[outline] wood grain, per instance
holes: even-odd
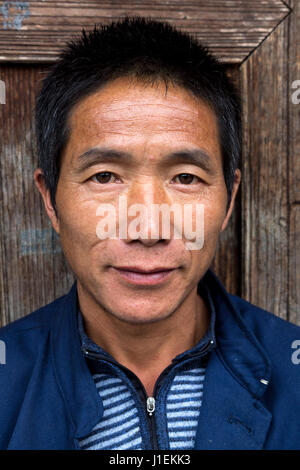
[[[288,188],[289,214],[289,255],[288,259],[289,263],[288,280],[289,287],[288,292],[288,319],[291,321],[300,325],[300,219],[300,103],[294,105],[291,94],[295,91],[292,87],[293,82],[300,79],[300,2],[295,0],[290,0],[290,6],[294,9],[288,20],[288,33],[289,51],[288,74],[288,144]]]
[[[285,20],[250,57],[241,67],[241,77],[244,112],[244,125],[242,196],[242,296],[247,300],[284,318],[288,318],[288,255],[289,212],[287,195],[288,189],[288,109],[287,105],[288,87],[288,57],[287,24]]]
[[[61,47],[72,37],[79,34],[82,28],[91,29],[95,23],[107,23],[114,19],[118,19],[128,15],[146,16],[170,22],[185,31],[191,34],[209,46],[215,54],[227,63],[239,63],[251,53],[289,12],[288,7],[280,0],[190,0],[186,1],[178,0],[159,0],[137,1],[126,0],[96,1],[70,1],[66,0],[62,2],[50,1],[38,1],[22,2],[26,5],[22,10],[15,7],[18,2],[0,2],[0,61],[33,62],[49,62],[55,60]]]
[[[18,66],[9,65],[0,67],[0,78],[5,81],[7,94],[6,99],[6,104],[0,106],[0,143],[0,223],[1,245],[0,296],[1,325],[6,324],[29,313],[33,310],[51,301],[55,298],[67,292],[73,279],[62,255],[59,244],[52,230],[42,204],[40,196],[33,182],[33,172],[36,166],[37,159],[33,126],[33,113],[34,99],[39,86],[42,68],[38,66]]]
[[[237,295],[241,295],[241,241],[241,188],[239,188],[235,202],[235,206],[226,228],[220,235],[218,246],[213,262],[211,266],[215,273],[216,273],[226,289],[233,294]],[[227,67],[228,74],[239,89],[240,86],[240,76],[239,67],[236,65],[232,65]]]
[[[300,104],[295,105],[292,101],[292,84],[294,80],[300,80],[300,1],[290,0],[291,13],[241,67],[242,93],[244,97],[244,124],[242,206],[242,297],[300,326],[300,296],[299,292],[300,280],[299,260],[300,236]]]

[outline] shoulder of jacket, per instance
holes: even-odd
[[[238,296],[231,294],[229,294],[230,299],[241,316],[243,320],[248,326],[253,328],[257,330],[261,329],[262,331],[267,330],[280,330],[282,335],[298,335],[300,340],[300,326],[290,322],[278,316],[273,313],[253,304]]]
[[[280,371],[283,376],[287,377],[291,382],[293,376],[300,386],[300,364],[295,364],[295,356],[300,354],[298,350],[300,347],[300,327],[282,318],[239,297],[230,294],[230,298],[245,325],[255,336],[263,348],[272,364],[273,370]]]
[[[0,329],[0,339],[11,338],[17,334],[20,333],[24,334],[26,331],[39,330],[42,328],[50,327],[51,322],[53,317],[59,309],[62,303],[66,296],[66,294],[56,299],[50,303],[8,324]]]

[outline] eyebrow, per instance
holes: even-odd
[[[121,163],[129,165],[133,163],[133,155],[124,151],[107,148],[94,147],[85,152],[78,157],[76,164],[76,172],[80,173],[97,164],[111,162]],[[211,175],[215,173],[213,162],[212,164],[212,159],[207,152],[201,149],[183,149],[178,151],[172,152],[166,155],[161,162],[162,166],[166,166],[169,164],[188,163],[193,164],[201,168],[209,174]]]
[[[201,149],[184,149],[178,151],[172,152],[166,155],[163,160],[163,165],[166,165],[170,163],[188,163],[193,164],[201,168],[206,172],[212,176],[215,172],[212,158],[211,158],[207,152]]]

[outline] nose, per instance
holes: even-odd
[[[127,194],[127,212],[128,216],[127,225],[127,237],[125,241],[128,243],[134,240],[138,240],[145,246],[150,247],[156,244],[160,241],[164,241],[171,238],[162,238],[166,235],[163,231],[163,216],[160,215],[159,208],[163,208],[162,204],[169,206],[171,201],[165,189],[162,184],[152,181],[147,183],[138,182],[130,188]]]

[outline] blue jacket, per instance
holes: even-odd
[[[204,278],[212,295],[216,311],[215,335],[217,343],[210,356],[205,375],[205,388],[194,449],[254,449],[300,449],[300,361],[295,360],[295,341],[300,340],[300,328],[227,292],[212,271],[208,270]],[[84,438],[99,421],[103,412],[103,406],[80,346],[80,339],[76,319],[77,307],[76,281],[68,294],[30,314],[0,329],[0,338],[6,345],[6,364],[0,364],[0,449],[79,449],[78,440]]]

